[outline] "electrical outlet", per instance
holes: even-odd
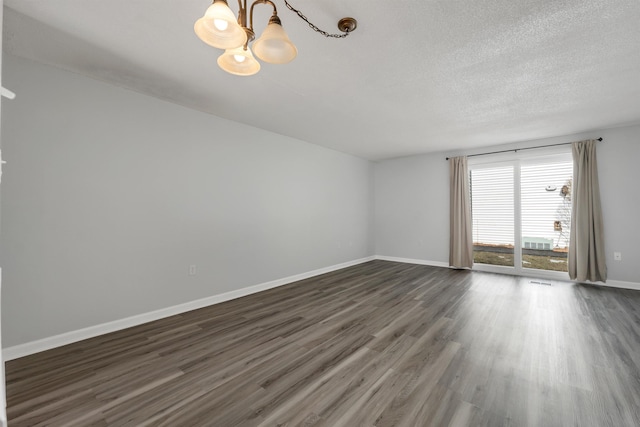
[[[614,252],[614,260],[617,261],[621,261],[622,259],[622,257],[621,252]]]
[[[196,265],[189,265],[188,274],[190,276],[195,276],[197,271],[196,269]]]

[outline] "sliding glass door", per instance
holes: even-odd
[[[500,271],[506,269],[523,274],[527,269],[566,272],[570,228],[572,165],[570,154],[557,154],[550,156],[525,158],[493,163],[475,163],[470,166],[470,182],[474,251],[474,262],[479,268]]]
[[[571,210],[572,161],[548,162],[544,163],[532,164],[522,164],[521,170],[522,262],[522,267],[553,271],[568,271],[567,258],[568,254]]]
[[[474,263],[509,266],[514,267],[515,230],[514,225],[514,165],[499,165],[471,169],[470,174],[471,186],[472,221],[474,252]]]

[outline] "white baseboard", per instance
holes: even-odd
[[[448,263],[444,262],[423,260],[395,257],[376,255],[374,258],[378,260],[383,260],[397,262],[450,268]],[[577,281],[571,281],[566,273],[539,271],[527,271],[521,277],[537,277],[554,280],[578,283]],[[607,280],[607,282],[587,282],[587,284],[633,290],[640,290],[640,283],[614,280]],[[472,271],[487,272],[501,274],[515,275],[517,274],[498,268],[501,266],[484,266],[478,267],[477,263]]]
[[[238,298],[323,274],[377,259],[373,256],[363,258],[271,281],[236,290],[145,313],[73,331],[3,349],[4,360],[11,360],[98,336],[190,311]]]
[[[591,284],[601,286],[611,287],[625,289],[636,290],[640,291],[640,283],[614,280],[607,280],[606,284],[602,282],[588,283]]]
[[[376,254],[375,259],[389,261],[405,263],[414,264],[424,265],[450,268],[447,262],[432,261],[426,260],[411,259],[407,258],[393,257],[377,255]]]

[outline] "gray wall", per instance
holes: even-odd
[[[598,162],[605,231],[605,241],[609,279],[640,283],[640,236],[638,222],[640,215],[640,166],[640,126],[631,126],[560,137],[485,148],[463,153],[439,153],[394,159],[380,162],[375,165],[375,217],[376,255],[409,258],[437,262],[448,262],[449,222],[448,163],[444,160],[447,155],[468,154],[513,148],[561,143],[602,136],[605,141],[598,145]],[[622,261],[613,261],[613,251],[622,251]]]
[[[5,55],[3,80],[19,96],[3,105],[2,126],[3,154],[8,162],[3,175],[1,261],[3,267],[2,324],[3,346],[7,347],[301,273],[372,255],[372,166],[368,161],[181,107],[51,67]],[[197,265],[196,277],[187,276],[189,264]]]
[[[441,154],[414,156],[388,160],[375,164],[374,184],[375,192],[375,234],[376,254],[380,255],[438,262],[448,262],[449,216],[449,199],[448,164]]]

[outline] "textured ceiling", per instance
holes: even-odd
[[[290,65],[262,64],[261,73],[251,77],[230,76],[216,66],[219,51],[204,44],[193,34],[193,23],[211,3],[206,0],[161,1],[153,0],[5,0],[4,51],[96,78],[212,114],[373,160],[421,153],[478,147],[568,134],[640,122],[640,0],[406,0],[394,2],[378,0],[289,0],[318,26],[334,33],[337,20],[345,15],[358,18],[359,28],[346,39],[327,39],[314,32],[279,0],[275,0],[284,26],[300,53]],[[267,6],[257,6],[256,32],[260,34],[270,13]],[[237,10],[237,3],[230,0],[231,9]]]

